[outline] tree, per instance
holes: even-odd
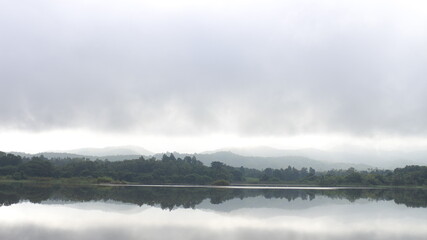
[[[315,168],[314,170],[311,166],[309,169],[309,174],[310,178],[311,176],[315,176]]]
[[[41,159],[37,157],[35,157],[30,161],[26,163],[23,165],[24,173],[24,174],[28,176],[45,177],[51,177],[53,174],[53,167],[52,163],[46,160]]]

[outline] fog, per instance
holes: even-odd
[[[0,1],[0,27],[2,34],[0,41],[0,85],[0,131],[17,131],[30,134],[61,130],[83,129],[94,134],[123,134],[130,139],[135,136],[188,137],[196,139],[218,133],[228,134],[240,138],[287,137],[311,135],[329,136],[338,134],[357,139],[383,137],[426,139],[427,130],[426,64],[427,60],[427,6],[423,1],[360,1],[354,2],[332,1],[166,1],[79,1]],[[123,144],[137,144],[126,140]]]

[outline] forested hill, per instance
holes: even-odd
[[[288,166],[292,166],[296,168],[307,168],[311,167],[319,171],[326,171],[332,169],[343,169],[354,168],[358,170],[365,170],[375,167],[362,164],[358,164],[334,162],[320,161],[305,157],[299,156],[262,157],[256,156],[244,156],[227,151],[221,151],[219,152],[200,154],[185,154],[173,152],[173,155],[178,158],[183,158],[187,156],[195,156],[200,161],[208,166],[215,161],[220,161],[230,166],[237,167],[244,166],[249,168],[253,168],[261,170],[269,167],[272,168],[287,168]],[[14,152],[12,154],[28,158],[40,156],[42,155],[48,159],[55,158],[84,158],[92,160],[100,160],[119,161],[131,159],[137,159],[142,156],[137,154],[117,155],[104,155],[100,156],[76,154],[72,153],[46,152],[35,154],[30,154]],[[152,156],[158,159],[161,159],[164,154],[170,155],[172,153],[159,153]],[[150,158],[151,156],[143,156],[146,158]]]
[[[218,152],[207,154],[194,154],[198,159],[208,165],[214,161],[220,161],[232,166],[237,167],[243,166],[251,168],[262,169],[270,167],[271,168],[285,168],[289,166],[292,166],[296,168],[307,168],[311,167],[319,171],[326,171],[332,169],[343,169],[354,168],[360,170],[366,170],[374,167],[363,164],[342,163],[338,162],[334,162],[320,161],[305,157],[301,156],[286,156],[270,157],[248,156],[244,156],[227,151]]]
[[[136,159],[142,156],[141,154],[131,154],[109,155],[104,155],[100,156],[88,155],[79,154],[64,152],[43,152],[35,154],[31,154],[20,152],[9,152],[12,154],[28,158],[36,157],[40,157],[42,154],[45,158],[52,159],[66,159],[70,158],[74,159],[79,158],[93,160],[93,161],[98,160],[119,161],[121,161],[131,159]]]
[[[325,172],[318,172],[312,167],[298,169],[291,166],[279,169],[267,168],[261,170],[243,167],[231,167],[219,161],[212,162],[210,166],[206,166],[194,156],[176,157],[172,155],[163,155],[161,159],[141,157],[137,159],[112,162],[101,160],[92,161],[82,158],[49,159],[43,156],[29,158],[0,152],[0,176],[4,179],[13,179],[18,180],[36,177],[55,178],[68,178],[75,177],[95,179],[99,182],[123,181],[147,184],[226,184],[230,182],[235,183],[295,183],[306,184],[333,185],[427,185],[427,166],[407,166],[403,168],[398,168],[393,171],[387,170],[358,171],[353,168],[346,170],[333,170]]]

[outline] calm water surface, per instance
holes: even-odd
[[[156,187],[132,186],[134,187],[48,186],[21,184],[0,185],[0,239],[33,239],[37,240],[62,239],[86,239],[91,240],[130,239],[271,239],[427,239],[427,190],[417,189],[263,189],[216,188]]]

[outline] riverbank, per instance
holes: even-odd
[[[255,184],[251,183],[231,183],[228,185],[217,185],[213,184],[199,185],[177,183],[159,184],[147,184],[135,182],[114,181],[114,180],[106,182],[104,178],[81,178],[77,177],[69,178],[58,178],[34,177],[18,180],[5,177],[0,177],[0,183],[17,183],[40,184],[46,184],[53,185],[57,184],[62,185],[90,185],[109,186],[150,187],[186,188],[184,187],[193,188],[219,188],[264,189],[379,189],[402,188],[412,188],[427,189],[427,186],[401,185],[324,185],[300,183],[259,183]]]

